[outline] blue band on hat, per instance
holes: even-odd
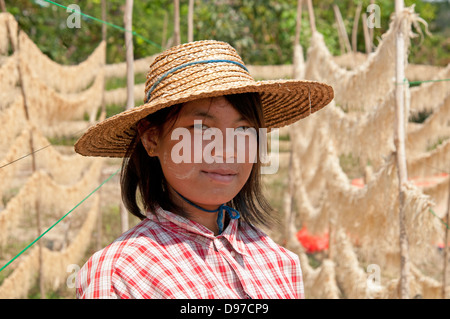
[[[242,64],[238,62],[230,60],[220,59],[212,59],[214,60],[210,60],[196,61],[183,64],[168,71],[159,78],[152,86],[147,93],[145,103],[147,103],[150,99],[151,94],[159,83],[166,77],[172,73],[173,73],[182,68],[192,65],[204,63],[217,63],[221,62],[230,63],[237,65],[249,72],[247,68]]]

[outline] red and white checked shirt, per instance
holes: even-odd
[[[77,298],[186,298],[191,299],[214,298],[304,298],[302,275],[298,256],[278,245],[260,230],[256,231],[243,222],[242,228],[238,230],[238,220],[231,220],[223,233],[217,236],[203,225],[159,208],[156,215],[148,213],[146,218],[108,246],[93,255],[78,273],[76,282],[77,290]]]

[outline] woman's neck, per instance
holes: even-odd
[[[194,204],[206,210],[212,211],[217,210],[220,206],[220,204],[214,205],[204,205],[192,202],[191,204],[181,197],[182,195],[171,189],[171,196],[174,203],[178,206],[183,208],[187,214],[189,219],[200,224],[204,226],[213,232],[216,237],[220,232],[217,220],[219,212],[208,212],[200,209],[194,206]],[[225,220],[225,214],[222,219],[223,224]]]

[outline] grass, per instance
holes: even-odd
[[[127,86],[127,81],[126,77],[122,77],[120,78],[110,78],[106,79],[105,85],[105,89],[108,91],[109,90],[113,90],[119,88],[123,88]],[[135,79],[134,79],[136,84],[141,83],[145,83],[146,79],[146,74],[142,73],[136,73],[135,75]]]
[[[427,152],[433,151],[434,150],[445,141],[449,138],[448,136],[444,136],[442,137],[438,137],[436,141],[435,142],[428,145],[427,148]]]
[[[50,137],[48,138],[49,142],[53,145],[68,146],[73,146],[78,139],[78,137],[70,136],[61,136],[57,137]]]

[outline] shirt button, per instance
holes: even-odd
[[[233,251],[230,253],[232,257],[235,257],[236,254],[235,251]]]

